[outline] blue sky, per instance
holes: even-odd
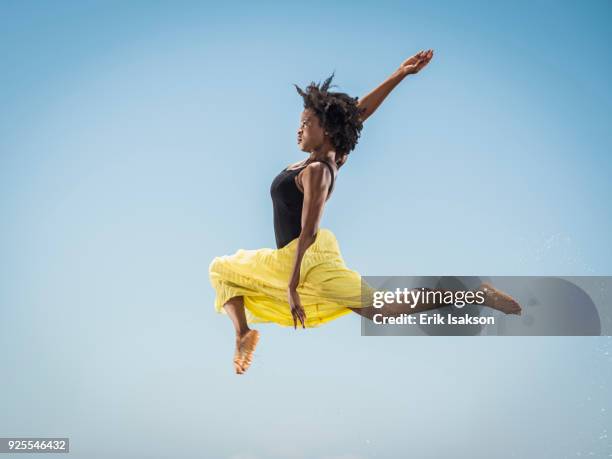
[[[612,453],[605,429],[610,423],[610,342],[608,338],[475,338],[361,337],[358,317],[346,316],[319,329],[298,332],[264,324],[254,367],[242,379],[232,374],[233,330],[227,318],[215,314],[207,270],[211,258],[245,248],[274,247],[269,183],[283,167],[304,158],[295,141],[302,101],[293,86],[323,80],[335,70],[337,89],[361,97],[383,81],[404,59],[422,49],[434,48],[434,60],[419,74],[404,80],[365,124],[362,139],[338,177],[334,198],[327,204],[321,225],[336,233],[347,264],[364,275],[611,275],[611,107],[610,2],[576,2],[262,2],[80,2],[3,2],[0,15],[2,68],[0,75],[0,257],[0,362],[3,366],[1,434],[70,436],[75,457],[203,457],[242,459],[277,457],[344,459],[394,457],[406,450],[418,457],[571,457]],[[98,444],[101,434],[113,435],[114,443]],[[241,439],[229,442],[227,432],[239,433]]]

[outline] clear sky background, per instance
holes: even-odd
[[[280,169],[305,157],[295,144],[302,102],[292,83],[303,86],[335,73],[336,89],[361,97],[383,81],[405,59],[422,49],[434,48],[434,59],[420,74],[406,78],[365,124],[360,143],[341,172],[321,224],[336,234],[347,265],[365,275],[612,275],[611,146],[612,5],[609,1],[421,2],[98,2],[3,2],[0,6],[0,260],[0,436],[69,436],[74,458],[130,457],[355,459],[410,457],[608,457],[611,453],[611,338],[437,337],[361,337],[359,317],[346,316],[321,328],[297,331],[272,324],[258,326],[263,335],[250,371],[242,378],[232,373],[233,329],[227,317],[215,314],[207,269],[212,258],[246,248],[275,247],[269,185]]]

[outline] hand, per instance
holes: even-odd
[[[418,72],[427,65],[433,56],[433,50],[430,50],[425,51],[421,51],[404,61],[400,66],[399,70],[403,75],[414,74]]]
[[[299,319],[304,329],[306,328],[305,325],[306,315],[304,310],[301,304],[301,301],[297,289],[293,287],[288,287],[288,300],[293,318],[294,324],[294,329],[297,329],[297,320]]]

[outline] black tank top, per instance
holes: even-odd
[[[270,192],[273,204],[274,224],[274,228],[277,247],[280,249],[299,236],[301,231],[301,216],[304,196],[295,183],[295,178],[299,172],[313,162],[324,162],[329,168],[332,175],[332,182],[328,194],[328,199],[334,186],[334,171],[329,162],[322,160],[314,160],[296,169],[292,170],[285,169],[278,174],[273,181],[270,188]]]

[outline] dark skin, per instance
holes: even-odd
[[[288,299],[294,323],[294,329],[300,324],[305,329],[306,316],[297,291],[299,282],[301,262],[307,249],[314,242],[325,203],[329,198],[328,193],[331,182],[331,173],[327,167],[320,163],[314,163],[305,168],[296,178],[296,183],[304,195],[304,203],[302,211],[302,228],[297,247],[294,265],[287,292]],[[433,56],[432,49],[418,53],[406,60],[380,85],[364,97],[359,100],[358,107],[365,110],[361,117],[362,123],[371,116],[393,89],[408,75],[415,74],[427,65]],[[310,152],[309,158],[292,167],[314,160],[326,160],[333,164],[341,160],[336,153],[317,117],[311,110],[304,110],[301,116],[301,124],[298,133],[298,143],[302,151]],[[487,283],[483,283],[477,288],[485,293],[484,305],[508,314],[521,314],[521,307],[514,299]],[[389,304],[384,312],[390,316],[394,316],[405,313],[412,314],[446,306],[446,304],[420,302],[407,308],[405,304]],[[371,306],[349,309],[371,320],[373,316],[381,311]],[[443,293],[445,289],[434,289]]]
[[[306,316],[297,291],[299,283],[301,263],[308,248],[314,243],[324,209],[332,179],[331,171],[322,163],[313,163],[304,168],[296,177],[296,184],[304,196],[301,220],[302,228],[298,240],[294,263],[287,290],[287,296],[293,319],[295,330],[300,323],[305,328]],[[309,153],[308,158],[288,167],[293,169],[315,160],[323,160],[333,165],[342,165],[348,156],[337,154],[335,148],[315,113],[308,109],[302,111],[298,133],[298,145],[302,151]],[[406,76],[418,73],[429,63],[433,56],[433,49],[421,51],[407,59],[380,85],[359,100],[358,105],[363,111],[361,121],[365,122],[377,109],[389,94]],[[244,297],[239,296],[229,299],[224,307],[235,328],[236,334],[236,351],[248,349],[247,341],[258,331],[250,329],[247,323],[244,304]],[[477,288],[485,293],[485,305],[508,314],[521,314],[521,308],[515,300],[486,283]],[[385,308],[391,316],[407,313],[411,314],[445,306],[447,304],[419,303],[408,306],[404,304],[387,304]],[[371,306],[360,308],[349,308],[355,312],[370,319],[374,314],[382,311]],[[243,374],[248,368],[251,362],[243,359],[235,364],[236,373]],[[334,177],[337,173],[338,168],[334,167]]]
[[[305,168],[296,178],[296,185],[305,194],[302,215],[302,229],[297,246],[294,266],[287,292],[288,300],[294,320],[294,329],[298,322],[304,327],[306,318],[297,290],[300,274],[301,262],[307,249],[313,243],[319,226],[331,181],[331,173],[327,167],[320,163],[314,163]],[[304,110],[301,115],[298,137],[298,145],[302,151],[309,153],[309,158],[289,167],[294,168],[314,159],[326,160],[330,163],[342,165],[347,157],[338,157],[334,147],[315,114],[310,110]],[[363,122],[371,116],[395,86],[407,76],[418,72],[427,65],[433,56],[433,50],[421,51],[407,59],[380,85],[359,100],[359,108],[364,110],[361,118]],[[243,296],[237,296],[227,301],[224,307],[234,326],[236,334],[236,349],[240,348],[242,342],[252,331],[247,323]],[[235,364],[237,374],[243,374],[249,366]]]
[[[299,284],[301,263],[307,249],[314,243],[324,208],[332,178],[331,172],[328,167],[319,162],[315,162],[303,169],[296,177],[296,184],[303,193],[304,197],[301,219],[301,232],[298,238],[293,270],[288,285],[288,300],[294,322],[294,329],[299,321],[305,329],[305,313],[300,301],[297,289]],[[336,158],[336,153],[317,116],[309,109],[302,111],[300,127],[298,134],[298,144],[303,151],[310,151],[310,155],[305,162],[309,162],[313,160],[324,160],[331,164],[335,164]],[[336,167],[333,173],[337,173]],[[294,168],[293,164],[290,168]]]
[[[294,330],[300,323],[304,329],[306,316],[297,291],[300,277],[300,267],[306,250],[314,243],[325,204],[329,197],[328,192],[332,180],[331,171],[323,164],[319,162],[309,165],[295,177],[297,186],[304,194],[304,202],[302,212],[302,229],[298,240],[293,270],[289,282],[287,295],[294,323]],[[306,109],[301,113],[300,127],[297,133],[298,137],[298,144],[301,150],[310,153],[309,157],[297,165],[314,160],[324,160],[332,164],[340,160],[335,148],[316,115],[312,110]],[[364,121],[372,115],[391,91],[398,84],[408,75],[416,73],[426,66],[433,56],[433,50],[427,50],[418,53],[403,62],[397,70],[380,85],[358,101],[358,107],[365,110],[360,120]]]

